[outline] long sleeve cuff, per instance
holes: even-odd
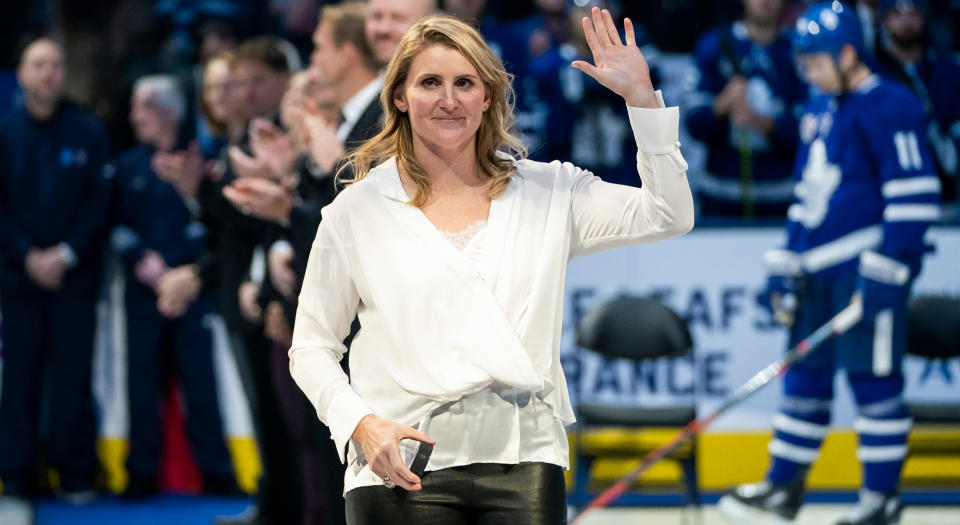
[[[268,251],[268,256],[275,253],[283,253],[289,255],[294,255],[294,249],[291,243],[285,239],[281,239],[274,242],[270,247]]]
[[[329,407],[325,419],[330,429],[331,435],[335,443],[341,462],[345,463],[346,453],[346,446],[361,419],[366,416],[374,413],[353,389],[346,389],[334,398]]]
[[[873,251],[865,251],[861,253],[859,260],[859,274],[865,278],[892,286],[902,286],[906,284],[910,277],[911,273],[910,267],[906,264],[894,258],[883,255]]]
[[[678,150],[680,145],[678,140],[679,132],[679,107],[673,107],[656,109],[628,107],[628,115],[635,139],[640,151],[650,154],[667,154]]]
[[[78,259],[76,253],[69,244],[65,242],[61,242],[58,246],[59,253],[68,268],[74,268],[78,263]]]

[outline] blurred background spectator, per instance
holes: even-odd
[[[173,75],[150,75],[138,79],[134,84],[130,121],[139,144],[121,155],[109,167],[116,185],[114,232],[111,237],[113,248],[124,260],[126,273],[125,300],[127,327],[128,392],[130,412],[130,449],[126,464],[130,479],[124,495],[133,500],[156,494],[162,446],[160,416],[157,406],[164,390],[166,362],[171,361],[182,386],[187,409],[189,437],[194,457],[201,468],[204,491],[209,494],[230,495],[237,492],[231,460],[225,443],[214,375],[213,339],[204,317],[213,311],[213,300],[207,293],[199,294],[175,308],[159,309],[161,280],[170,269],[197,262],[206,250],[206,225],[194,220],[182,197],[171,184],[158,177],[151,165],[155,152],[168,152],[183,146],[181,128],[187,112],[186,98]]]
[[[86,111],[62,99],[66,75],[63,47],[51,38],[39,38],[23,48],[16,73],[23,99],[0,120],[0,282],[3,322],[3,361],[0,398],[0,474],[6,495],[28,496],[47,481],[32,479],[40,444],[44,442],[48,461],[59,471],[59,489],[68,501],[80,503],[90,500],[98,467],[95,452],[96,424],[91,384],[97,286],[107,213],[109,182],[101,171],[107,154],[107,137],[100,122]],[[49,398],[46,420],[41,420],[42,401]]]
[[[797,144],[797,107],[804,101],[806,90],[796,73],[790,40],[782,30],[783,0],[743,0],[744,12],[742,19],[711,30],[698,40],[689,80],[690,94],[686,102],[686,123],[692,136],[705,143],[708,150],[706,167],[693,182],[701,201],[700,214],[745,217],[783,217],[793,198],[792,168]]]
[[[933,37],[930,30],[931,13],[929,3],[925,0],[879,0],[878,5],[879,23],[878,42],[876,49],[879,72],[908,86],[921,101],[929,119],[927,136],[933,151],[944,200],[952,201],[956,199],[956,185],[958,173],[958,146],[960,142],[960,99],[956,95],[960,90],[960,64],[933,45]]]

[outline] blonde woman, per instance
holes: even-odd
[[[567,521],[563,470],[568,467],[568,447],[564,426],[574,421],[558,352],[565,266],[570,259],[607,249],[667,239],[691,230],[694,208],[678,144],[678,108],[662,108],[628,19],[625,23],[627,44],[621,42],[609,12],[596,9],[583,22],[596,66],[578,60],[573,65],[624,97],[638,146],[637,166],[643,189],[608,184],[570,164],[523,161],[521,148],[510,132],[513,109],[509,75],[475,30],[454,18],[434,15],[410,28],[387,67],[381,99],[386,115],[384,130],[352,155],[353,180],[323,214],[306,273],[290,353],[291,373],[329,428],[347,467],[345,488],[348,524],[417,523],[426,524],[493,523],[553,524]],[[401,449],[417,441],[435,445],[423,476],[413,474]],[[341,343],[357,313],[362,327],[351,346],[349,381],[338,364],[347,349]]]
[[[245,111],[241,109],[243,102],[238,99],[237,90],[232,89],[230,63],[233,56],[228,52],[215,56],[208,60],[204,67],[200,105],[201,112],[208,127],[207,132],[212,143],[204,152],[208,158],[216,157],[219,153],[219,147],[223,147],[227,142],[237,142],[245,130],[247,118]]]

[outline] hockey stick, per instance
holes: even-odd
[[[824,342],[847,331],[862,319],[862,303],[859,295],[855,295],[850,304],[817,330],[794,346],[782,357],[767,366],[738,388],[716,409],[706,417],[692,421],[683,428],[674,439],[650,452],[633,468],[612,486],[599,495],[581,512],[572,519],[570,524],[575,524],[591,511],[607,506],[624,493],[629,486],[638,479],[640,475],[662,459],[675,451],[689,439],[699,433],[725,412],[742,402],[777,377],[783,374],[794,364],[802,359]]]

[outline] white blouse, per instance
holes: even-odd
[[[474,463],[517,464],[521,462],[545,462],[568,468],[569,454],[565,431],[562,422],[554,417],[551,408],[536,396],[504,385],[493,385],[449,404],[442,406],[419,422],[417,427],[437,441],[425,470],[431,471]],[[487,242],[486,221],[481,220],[458,232],[441,231],[445,238],[479,269],[482,265]],[[364,462],[352,450],[348,455],[348,462],[352,468],[346,477],[345,490],[358,486],[382,483],[368,468],[364,469]]]
[[[316,408],[319,417],[329,428],[342,458],[358,421],[370,413],[412,426],[429,420],[427,432],[438,442],[436,467],[443,455],[436,433],[459,432],[473,444],[467,462],[485,461],[483,436],[493,432],[510,433],[509,447],[498,446],[497,462],[548,461],[559,456],[566,467],[566,439],[562,426],[574,421],[559,356],[565,270],[570,259],[607,249],[667,239],[689,231],[693,225],[693,203],[678,142],[679,108],[647,109],[629,107],[628,113],[638,147],[637,166],[642,189],[610,184],[568,163],[519,160],[507,190],[491,203],[480,267],[452,245],[417,208],[408,205],[394,159],[383,163],[362,180],[349,186],[326,208],[308,262],[289,355],[292,376]],[[467,427],[440,429],[444,409],[474,394],[502,397],[516,408],[530,407],[531,418],[521,417],[501,424],[509,428],[494,428],[478,413]],[[520,443],[539,435],[558,444],[550,458],[525,458]],[[362,327],[351,345],[351,375],[349,380],[338,364],[346,349],[342,343],[356,314]],[[381,482],[366,468],[348,469],[344,489]]]

